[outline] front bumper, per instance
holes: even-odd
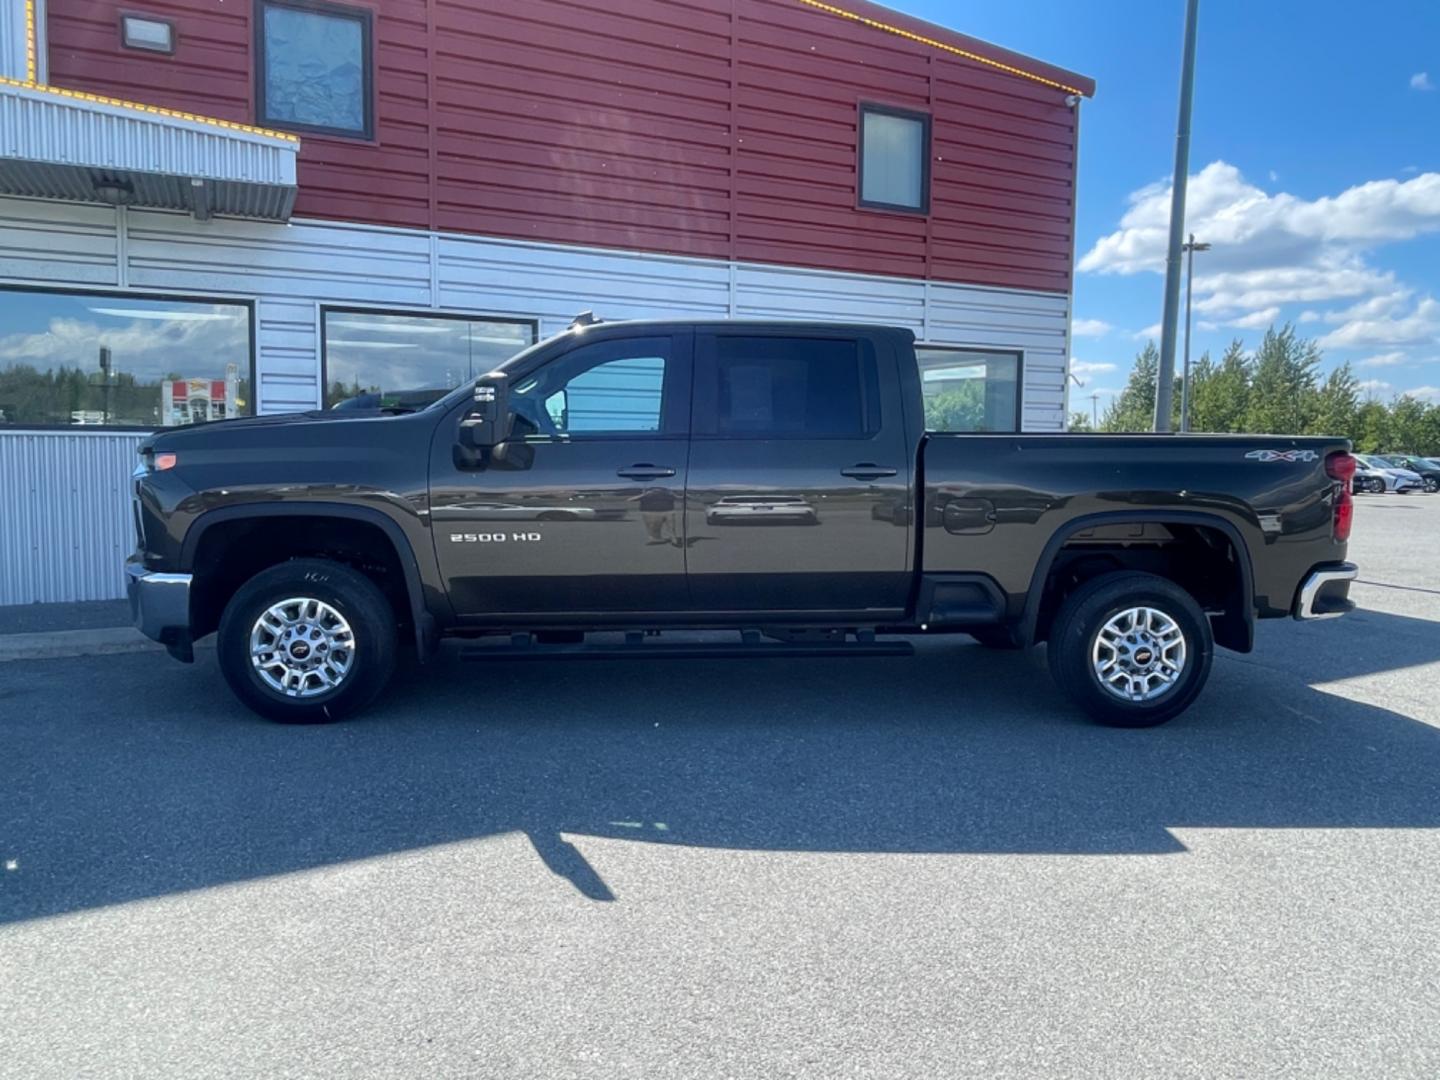
[[[138,559],[132,558],[125,563],[127,592],[134,624],[144,635],[165,645],[176,659],[191,660],[190,599],[192,575],[149,571]]]
[[[1358,568],[1355,564],[1346,562],[1316,567],[1307,575],[1298,592],[1293,611],[1293,617],[1298,620],[1328,619],[1338,617],[1354,609],[1355,605],[1348,597],[1349,584],[1358,576]]]

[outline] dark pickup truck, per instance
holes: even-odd
[[[217,630],[218,663],[234,692],[257,712],[281,721],[335,720],[371,703],[412,641],[422,660],[443,636],[472,639],[463,651],[482,658],[616,654],[650,658],[727,652],[746,656],[891,653],[912,648],[901,635],[964,633],[996,649],[1048,644],[1049,667],[1066,695],[1103,723],[1157,725],[1187,708],[1207,681],[1214,645],[1250,651],[1256,618],[1322,619],[1346,613],[1355,566],[1346,561],[1354,461],[1343,438],[943,433],[926,421],[931,389],[908,331],[870,326],[732,321],[579,323],[432,403],[241,419],[160,432],[142,446],[134,483],[138,548],[126,567],[137,625],[187,662],[196,640]],[[663,631],[725,628],[736,634],[669,637]]]

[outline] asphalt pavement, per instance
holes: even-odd
[[[1351,555],[1362,564],[1361,611],[1332,623],[1263,623],[1254,655],[1219,654],[1210,687],[1188,714],[1152,732],[1090,726],[1051,688],[1041,654],[996,654],[958,639],[925,639],[910,659],[463,664],[452,656],[404,675],[372,713],[338,726],[285,729],[257,719],[231,700],[208,649],[188,668],[157,652],[0,662],[0,1077],[442,1076],[580,1078],[1075,1076],[1437,1076],[1440,1060],[1440,497],[1361,497]]]

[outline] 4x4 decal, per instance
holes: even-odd
[[[1318,460],[1319,454],[1312,450],[1275,450],[1265,449],[1251,451],[1245,454],[1245,458],[1265,462],[1309,462]]]

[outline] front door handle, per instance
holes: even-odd
[[[632,466],[619,468],[616,472],[617,476],[630,479],[643,480],[666,478],[675,476],[676,470],[670,467],[657,466],[649,463],[638,463]]]
[[[860,463],[840,471],[842,475],[851,478],[862,480],[873,480],[888,477],[894,477],[897,473],[897,468],[881,466],[872,463]]]

